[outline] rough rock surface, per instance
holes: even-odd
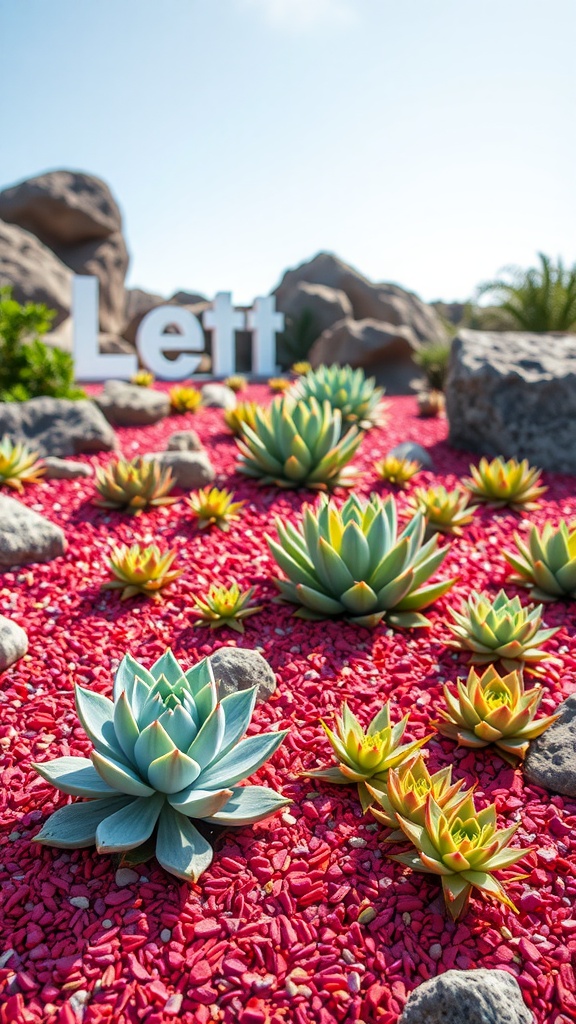
[[[227,409],[232,409],[236,407],[237,402],[236,395],[232,389],[223,384],[211,383],[206,385],[202,388],[203,404],[208,407],[213,407]]]
[[[363,368],[376,375],[379,384],[383,384],[388,394],[395,395],[412,393],[411,383],[417,375],[418,369],[413,362],[412,355],[420,346],[415,334],[409,326],[396,327],[389,323],[383,323],[373,319],[355,320],[346,317],[322,333],[309,352],[309,360],[314,367],[335,362]]]
[[[298,281],[291,290],[285,289],[276,298],[276,308],[286,316],[288,332],[290,331],[290,321],[297,321],[305,314],[309,314],[311,321],[311,344],[325,331],[339,321],[348,317],[353,318],[352,304],[344,291],[319,284],[315,284],[305,281]],[[286,363],[293,361],[290,357],[283,359],[282,347],[280,343],[279,352],[281,362]]]
[[[542,734],[531,742],[524,764],[524,776],[534,784],[558,794],[576,797],[576,694],[573,694],[558,706],[556,711],[561,717]]]
[[[195,431],[190,429],[173,433],[168,440],[166,448],[167,451],[201,451],[204,447],[198,435]]]
[[[64,532],[56,525],[15,499],[0,495],[0,566],[9,567],[36,562],[47,562],[63,554],[66,546]]]
[[[12,286],[14,299],[21,303],[32,302],[45,304],[57,313],[52,323],[55,328],[69,317],[71,305],[71,291],[72,271],[60,261],[52,251],[31,234],[20,227],[0,221],[0,285],[8,284]]]
[[[168,450],[170,451],[150,453],[143,456],[147,459],[155,459],[164,467],[170,468],[178,486],[186,490],[204,486],[212,482],[215,477],[215,471],[205,450],[200,451],[180,450]]]
[[[105,383],[103,391],[94,397],[94,401],[109,422],[119,426],[139,426],[152,424],[158,422],[170,413],[170,401],[168,395],[162,392],[116,380],[110,380]]]
[[[119,335],[124,325],[125,291],[124,284],[129,262],[128,251],[121,231],[116,231],[107,238],[90,240],[77,245],[55,247],[55,251],[62,261],[75,273],[95,276],[99,281],[99,319],[100,329],[106,333]]]
[[[464,329],[454,339],[445,393],[447,414],[450,428],[449,442],[455,446],[490,456],[525,458],[537,466],[562,472],[576,473],[576,335],[548,335],[517,332],[486,332]]]
[[[503,970],[478,969],[474,970],[450,970],[435,978],[427,980],[412,991],[398,1024],[533,1024],[533,1015],[524,1003],[519,985],[515,978]]]
[[[43,397],[38,397],[22,403],[0,403],[0,436],[6,433],[15,439],[26,442],[42,455],[68,456],[86,452],[111,451],[117,446],[113,429],[93,402],[87,399],[76,401]]]
[[[411,441],[407,441],[398,444],[386,454],[402,459],[415,460],[421,463],[423,469],[434,470],[434,462],[428,450],[416,442]]]
[[[28,651],[28,638],[24,629],[10,619],[0,614],[0,672],[2,672],[19,659]]]
[[[78,478],[89,477],[93,475],[92,467],[88,464],[78,462],[53,456],[47,456],[44,460],[44,464],[46,471],[45,475],[46,479],[74,479]]]
[[[247,689],[255,685],[258,685],[257,702],[266,701],[275,693],[277,685],[275,675],[269,664],[259,652],[235,647],[221,647],[211,656],[210,660],[215,677],[218,682],[219,695],[223,697],[234,692]]]

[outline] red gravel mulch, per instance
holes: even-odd
[[[292,516],[311,495],[261,488],[235,473],[235,443],[224,428],[220,409],[171,417],[152,427],[117,431],[125,456],[162,448],[171,432],[193,426],[208,447],[219,479],[249,503],[229,533],[197,531],[184,502],[134,518],[94,508],[92,480],[52,481],[28,489],[21,500],[63,526],[70,545],[64,558],[0,576],[1,611],[27,628],[30,652],[0,678],[1,863],[0,1024],[66,1024],[108,1022],[265,1024],[354,1022],[396,1024],[409,992],[422,981],[451,968],[501,968],[515,976],[538,1024],[576,1022],[574,963],[576,959],[576,803],[530,785],[492,750],[469,752],[437,737],[429,745],[431,769],[453,762],[456,777],[478,782],[478,804],[496,800],[502,825],[522,821],[515,842],[537,848],[526,860],[528,877],[509,886],[520,915],[476,898],[462,923],[446,919],[437,879],[409,871],[385,858],[377,824],[361,812],[354,788],[334,787],[301,777],[302,770],[330,762],[330,748],[318,722],[347,700],[365,723],[388,698],[399,715],[410,710],[409,735],[422,736],[440,704],[442,683],[465,673],[465,659],[446,649],[446,608],[478,588],[496,594],[508,575],[502,552],[520,521],[515,514],[480,510],[463,538],[454,540],[439,576],[459,575],[459,583],[430,613],[433,629],[403,633],[381,626],[371,632],[342,622],[309,623],[293,618],[291,608],[273,604],[275,565],[264,540],[275,515]],[[127,650],[148,666],[169,646],[188,665],[226,644],[259,649],[278,673],[278,693],[255,713],[252,730],[290,728],[291,733],[271,761],[256,773],[260,782],[282,790],[294,803],[269,821],[220,836],[211,868],[191,887],[164,873],[154,861],[117,876],[117,862],[92,850],[59,851],[30,843],[46,816],[67,800],[36,775],[29,764],[65,754],[87,755],[90,746],[74,714],[73,686],[76,681],[110,695],[113,672]],[[440,472],[421,474],[414,482],[456,484],[471,458],[446,446],[446,421],[416,419],[414,398],[392,399],[388,427],[369,433],[355,461],[362,471],[358,492],[387,491],[374,475],[373,462],[397,442],[412,438],[429,447]],[[177,547],[184,574],[161,606],[141,599],[120,603],[116,592],[101,592],[110,541],[151,540]],[[191,626],[191,593],[233,578],[254,587],[263,611],[248,620],[245,637]],[[545,623],[562,627],[548,646],[562,659],[562,670],[547,673],[542,713],[550,713],[576,686],[576,604],[558,603],[545,608]],[[546,473],[549,490],[533,522],[576,516],[574,478]],[[267,387],[253,386],[248,397],[268,399]],[[105,464],[111,456],[102,453],[85,461]]]

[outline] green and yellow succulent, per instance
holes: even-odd
[[[382,400],[385,389],[375,386],[375,378],[366,378],[363,368],[352,369],[349,365],[343,366],[335,365],[327,366],[323,365],[309,371],[294,383],[292,393],[300,398],[307,400],[313,398],[321,404],[327,400],[333,409],[340,411],[345,428],[354,425],[363,430],[376,426],[382,426],[386,407]]]
[[[121,589],[120,600],[126,600],[136,596],[146,596],[158,601],[162,599],[162,591],[183,574],[181,570],[171,568],[178,554],[175,549],[163,551],[155,544],[146,546],[135,544],[131,546],[124,545],[114,546],[109,558],[109,566],[114,578],[102,585],[102,589]]]
[[[231,522],[240,519],[240,511],[246,503],[245,501],[233,501],[234,493],[224,489],[219,489],[215,487],[206,487],[190,495],[186,500],[194,516],[197,520],[199,528],[203,529],[214,526],[226,532],[230,527]]]
[[[539,507],[538,498],[548,489],[540,484],[541,470],[529,466],[527,458],[519,462],[514,457],[506,462],[500,456],[490,461],[483,456],[478,466],[470,465],[471,477],[464,480],[464,484],[476,500],[487,503],[497,508],[509,506],[514,511],[530,511]]]
[[[4,435],[0,443],[0,486],[4,485],[20,493],[24,490],[24,485],[39,483],[45,471],[45,467],[37,452],[30,449],[23,443],[12,441],[8,435]]]
[[[176,386],[170,389],[169,394],[170,405],[173,412],[177,413],[196,412],[198,408],[202,405],[203,399],[202,394],[197,388],[190,386]]]
[[[390,454],[375,463],[374,467],[377,477],[381,480],[399,488],[404,489],[410,480],[421,471],[422,467],[418,461],[405,458],[401,458]]]
[[[367,783],[367,788],[373,800],[370,810],[374,817],[390,831],[385,837],[386,842],[406,842],[406,837],[399,825],[398,815],[418,825],[424,825],[427,798],[431,795],[440,808],[447,814],[460,805],[469,793],[462,791],[465,784],[463,780],[452,783],[452,766],[441,769],[433,774],[429,773],[424,756],[419,753],[404,761],[396,768],[390,770],[385,781],[379,784],[374,779]]]
[[[195,595],[194,625],[203,626],[215,629],[227,626],[235,631],[243,634],[245,630],[244,623],[245,619],[262,610],[263,606],[250,604],[255,592],[255,586],[244,590],[235,582],[228,586],[212,584],[207,593],[202,596]]]
[[[464,526],[470,523],[478,506],[468,505],[469,497],[468,493],[457,487],[450,491],[440,484],[429,488],[415,488],[408,500],[407,505],[414,511],[419,511],[425,516],[428,529],[440,533],[458,536],[462,535]]]
[[[504,557],[515,571],[510,580],[517,585],[527,587],[537,600],[547,602],[564,599],[576,600],[576,522],[568,525],[565,521],[561,521],[556,529],[549,521],[545,523],[541,531],[532,523],[527,544],[516,532],[514,536],[517,552],[504,551]]]
[[[105,467],[95,467],[95,486],[99,496],[93,501],[96,506],[107,509],[121,510],[137,515],[144,509],[172,504],[179,499],[169,495],[175,484],[175,480],[169,467],[163,468],[157,460],[138,457],[132,460],[119,459],[109,462]]]

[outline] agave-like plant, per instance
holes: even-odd
[[[172,411],[177,413],[196,412],[203,400],[202,394],[197,388],[190,386],[177,386],[170,389],[169,396],[170,404]]]
[[[298,361],[292,364],[290,368],[291,373],[298,377],[305,375],[312,371],[312,366],[310,362],[304,360]]]
[[[109,566],[114,578],[102,585],[102,589],[121,589],[120,599],[125,600],[142,594],[157,601],[162,599],[162,591],[183,574],[183,570],[171,569],[177,554],[175,549],[163,551],[155,544],[147,546],[136,544],[129,546],[124,545],[114,546],[109,559]]]
[[[428,529],[440,533],[458,536],[462,535],[464,526],[470,523],[478,506],[468,504],[469,500],[469,494],[457,487],[450,491],[440,484],[429,489],[423,488],[416,488],[408,499],[407,505],[414,511],[419,511],[425,516]]]
[[[279,542],[267,537],[269,547],[278,564],[289,579],[274,580],[284,599],[300,606],[296,613],[300,618],[319,619],[341,615],[362,626],[373,627],[384,619],[391,625],[405,628],[426,626],[431,624],[421,612],[450,589],[456,579],[450,579],[431,584],[429,580],[446,556],[448,547],[437,549],[437,534],[424,544],[425,518],[417,512],[399,535],[396,502],[392,494],[384,501],[374,493],[367,503],[352,494],[340,510],[323,495],[317,509],[305,504],[300,527],[278,518],[276,524]]]
[[[472,592],[459,611],[449,608],[449,613],[455,622],[447,624],[454,637],[446,642],[447,646],[472,652],[470,660],[473,664],[486,664],[501,661],[504,668],[509,672],[524,667],[535,675],[542,674],[543,661],[558,662],[550,653],[542,649],[541,645],[557,632],[558,628],[540,629],[542,622],[542,605],[523,607],[518,597],[509,598],[502,589],[492,602],[489,595]]]
[[[210,661],[205,658],[186,672],[169,650],[148,670],[128,655],[122,661],[115,676],[113,700],[76,685],[76,708],[81,723],[93,746],[90,758],[65,756],[33,766],[40,775],[62,792],[87,799],[66,805],[52,814],[34,840],[42,844],[75,849],[95,845],[99,853],[121,853],[139,848],[155,834],[155,854],[166,871],[188,881],[195,881],[212,862],[213,849],[190,819],[199,819],[211,825],[244,826],[267,817],[289,801],[264,786],[238,786],[268,760],[281,743],[287,732],[261,733],[241,740],[250,723],[256,698],[257,686],[219,699]]]
[[[248,384],[247,379],[244,375],[238,374],[229,376],[225,379],[224,384],[236,393],[237,393],[246,389]]]
[[[220,586],[213,583],[206,594],[194,597],[196,607],[193,610],[195,617],[194,625],[207,627],[215,629],[227,626],[238,632],[243,634],[245,629],[243,620],[262,610],[263,606],[250,604],[256,589],[252,587],[242,591],[236,581],[229,586]]]
[[[249,401],[238,403],[235,408],[224,410],[224,421],[233,434],[237,436],[241,435],[246,424],[254,430],[256,426],[256,411],[258,408],[257,402]]]
[[[422,468],[421,464],[417,461],[391,455],[385,457],[374,464],[374,469],[379,479],[398,487],[404,489],[406,485]]]
[[[506,462],[499,457],[489,461],[483,456],[478,466],[470,465],[471,478],[466,478],[463,482],[475,499],[489,504],[497,508],[508,506],[516,511],[530,511],[539,508],[538,498],[548,489],[540,485],[541,471],[529,466],[527,458],[519,462],[513,458]]]
[[[154,374],[151,372],[140,368],[131,378],[131,384],[147,388],[152,386],[155,380]]]
[[[576,522],[568,525],[563,519],[555,529],[550,522],[546,522],[541,531],[532,523],[527,544],[516,532],[514,538],[518,552],[504,551],[504,557],[516,572],[510,579],[514,583],[528,588],[537,600],[547,602],[562,599],[576,599]]]
[[[268,381],[268,386],[273,393],[283,393],[289,390],[291,386],[291,380],[286,377],[271,377]]]
[[[424,824],[417,823],[397,813],[397,819],[401,829],[416,849],[391,855],[392,859],[410,867],[416,871],[435,874],[441,877],[444,899],[451,917],[456,920],[465,914],[473,888],[518,912],[494,872],[515,864],[528,853],[529,849],[509,848],[509,842],[521,823],[502,830],[497,829],[496,807],[493,803],[479,812],[475,807],[473,795],[469,792],[465,799],[449,812],[440,807],[431,794],[426,799]]]
[[[345,701],[342,707],[341,717],[336,717],[336,728],[334,732],[323,720],[321,723],[338,761],[338,765],[304,772],[306,776],[341,785],[355,783],[364,813],[375,799],[367,783],[377,787],[385,783],[389,770],[396,767],[412,757],[428,740],[430,736],[401,744],[409,719],[408,713],[395,726],[390,725],[390,704],[385,704],[373,718],[365,731]]]
[[[463,793],[464,779],[452,783],[452,765],[444,768],[431,775],[428,770],[423,754],[419,752],[388,772],[385,782],[378,784],[373,779],[367,784],[367,788],[377,806],[372,803],[370,810],[374,817],[390,831],[384,837],[386,842],[406,842],[406,837],[400,828],[398,820],[399,815],[419,825],[424,825],[427,798],[430,794],[445,813],[451,813],[468,795],[469,790]]]
[[[375,386],[375,378],[366,378],[363,368],[352,369],[349,365],[343,366],[335,365],[327,366],[323,365],[310,371],[295,382],[292,389],[293,394],[305,399],[313,398],[320,402],[328,401],[332,408],[340,411],[345,426],[355,425],[364,430],[376,426],[382,426],[384,421],[385,405],[382,401],[385,389]]]
[[[189,506],[198,522],[199,529],[215,526],[224,531],[229,531],[231,521],[240,519],[239,513],[247,501],[233,501],[234,493],[227,490],[208,486],[193,493],[186,499]]]
[[[462,746],[479,749],[493,743],[506,760],[513,764],[524,758],[531,740],[540,735],[557,720],[558,714],[535,719],[543,694],[542,688],[537,686],[525,692],[522,673],[514,670],[502,677],[491,664],[480,676],[472,667],[466,682],[458,679],[456,696],[446,684],[443,689],[446,708],[438,710],[442,720],[435,723],[440,733],[458,742]]]
[[[332,409],[327,401],[322,406],[314,399],[299,401],[289,395],[274,399],[268,409],[258,408],[255,413],[255,424],[253,428],[245,424],[241,437],[237,439],[240,455],[238,470],[246,475],[260,480],[262,484],[272,483],[284,488],[306,487],[312,489],[327,490],[337,486],[351,486],[356,472],[347,466],[361,443],[362,433],[352,428],[343,438],[341,434],[342,420],[340,412]]]
[[[172,504],[179,499],[169,495],[175,484],[175,480],[169,467],[163,468],[157,460],[138,457],[130,461],[122,459],[110,462],[106,467],[95,467],[95,486],[99,496],[93,503],[102,508],[123,510],[136,515],[146,508]]]
[[[29,449],[25,444],[12,441],[8,435],[4,435],[0,443],[0,486],[5,485],[20,493],[24,490],[23,484],[37,484],[45,471],[44,463],[38,458],[38,453]]]

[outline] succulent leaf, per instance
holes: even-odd
[[[20,493],[24,490],[24,484],[37,484],[45,472],[45,467],[37,452],[31,450],[25,444],[12,441],[8,435],[4,435],[0,442],[0,486],[4,485]]]
[[[225,489],[206,487],[189,496],[186,500],[201,529],[213,526],[228,532],[231,522],[240,519],[239,511],[246,505],[246,501],[233,502],[233,493]]]
[[[176,482],[169,467],[163,468],[156,460],[138,457],[130,461],[119,459],[111,462],[105,467],[95,467],[95,484],[99,497],[93,502],[101,508],[122,510],[137,515],[145,508],[171,504],[178,500],[169,494]]]
[[[527,459],[520,462],[513,458],[505,462],[500,456],[490,461],[483,456],[478,466],[470,465],[471,476],[462,481],[476,500],[490,504],[497,508],[507,506],[516,511],[528,511],[538,508],[538,498],[548,489],[540,484],[541,471],[530,466]]]
[[[331,407],[341,412],[343,422],[347,427],[355,425],[364,430],[384,425],[386,405],[383,401],[384,389],[375,386],[375,378],[366,378],[363,368],[353,369],[349,366],[322,366],[315,369],[310,368],[306,373],[300,372],[299,378],[292,387],[291,394],[298,398],[308,400],[313,399],[321,405],[328,400]]]

